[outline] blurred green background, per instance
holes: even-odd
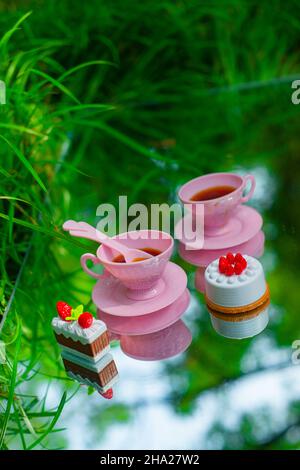
[[[145,1],[128,0],[76,2],[68,0],[0,1],[0,78],[7,86],[7,103],[0,106],[0,205],[1,233],[0,248],[2,332],[1,339],[6,345],[8,362],[0,367],[0,448],[21,449],[89,448],[248,449],[284,449],[300,447],[300,368],[292,362],[292,342],[300,338],[299,309],[299,201],[300,108],[291,103],[291,82],[300,76],[300,5],[296,0],[267,2],[234,0],[204,1]],[[193,289],[194,268],[174,255],[174,259],[187,270],[193,297],[187,320],[193,332],[193,343],[187,352],[178,358],[158,363],[141,363],[122,356],[116,344],[114,352],[121,376],[113,401],[107,401],[68,380],[59,360],[59,353],[50,326],[57,300],[62,298],[74,305],[83,303],[95,313],[89,296],[94,282],[81,272],[78,257],[87,250],[95,250],[96,245],[66,236],[61,229],[62,221],[71,218],[96,224],[96,207],[103,202],[117,203],[118,195],[128,195],[130,203],[175,202],[177,188],[190,178],[212,171],[252,172],[257,177],[257,191],[251,203],[263,214],[266,245],[263,260],[272,294],[271,321],[265,332],[252,340],[235,341],[223,339],[213,331],[200,294]]]

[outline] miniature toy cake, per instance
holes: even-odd
[[[208,265],[205,272],[205,291],[206,303],[211,316],[212,323],[216,331],[225,336],[232,338],[243,338],[253,336],[263,330],[266,326],[268,322],[268,308],[270,300],[269,290],[265,280],[263,268],[260,262],[256,259],[250,256],[245,255],[228,253]]]
[[[73,309],[67,303],[59,301],[57,304],[58,317],[53,318],[52,323],[56,338],[60,346],[62,358],[68,375],[81,383],[94,387],[106,398],[112,398],[113,393],[111,388],[118,378],[118,373],[117,368],[112,356],[108,352],[110,348],[108,332],[105,323],[96,319],[88,312],[83,312],[83,305]]]
[[[105,354],[109,351],[110,348],[108,332],[105,323],[99,320],[94,319],[92,315],[87,312],[79,314],[78,321],[66,320],[68,318],[72,318],[70,310],[67,317],[61,312],[68,310],[64,302],[58,302],[57,307],[60,316],[53,318],[52,323],[56,338],[61,347],[62,351],[70,351],[78,356],[86,357],[87,356],[96,360],[100,359]],[[85,326],[84,321],[86,322],[90,321],[92,323]]]

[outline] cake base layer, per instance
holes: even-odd
[[[66,337],[62,334],[59,334],[55,332],[55,336],[59,344],[68,348],[69,349],[77,351],[83,354],[91,357],[95,357],[100,356],[103,350],[109,346],[109,339],[108,332],[106,331],[103,333],[91,343],[83,344],[78,341],[74,341],[71,337]]]
[[[210,300],[206,295],[205,300],[208,308],[214,312],[219,312],[220,314],[231,315],[235,315],[244,314],[247,312],[251,312],[265,304],[265,302],[269,301],[270,295],[268,285],[265,293],[256,301],[250,304],[242,306],[236,307],[226,307],[216,304]]]
[[[250,338],[257,335],[263,331],[266,327],[269,321],[268,306],[261,314],[255,317],[248,320],[243,321],[239,322],[229,322],[218,318],[211,314],[210,316],[213,327],[218,334],[227,338],[232,339],[241,339]]]
[[[255,308],[251,310],[243,312],[230,314],[229,313],[225,313],[214,310],[213,310],[208,304],[207,307],[211,315],[227,322],[240,322],[245,321],[258,316],[261,313],[269,306],[270,302],[270,297],[267,297],[264,302]]]
[[[112,360],[102,369],[98,371],[88,369],[68,360],[63,357],[64,365],[68,373],[70,372],[81,377],[81,378],[89,380],[90,382],[98,384],[102,388],[108,384],[114,377],[118,375],[118,373],[115,362]]]
[[[214,311],[208,307],[210,314],[212,325],[216,332],[225,337],[232,339],[243,339],[255,336],[263,331],[267,326],[269,319],[269,310],[270,298],[267,298],[264,303],[252,311],[241,314],[230,315]]]

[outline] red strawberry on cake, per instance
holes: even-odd
[[[69,321],[71,320],[66,320],[66,318],[71,316],[72,312],[72,307],[65,302],[63,301],[58,301],[56,305],[57,311],[60,318],[65,321]]]
[[[84,329],[88,328],[92,325],[93,321],[93,315],[88,312],[83,312],[78,318],[78,322],[80,326]]]
[[[232,276],[235,274],[241,274],[247,266],[247,262],[245,258],[239,253],[235,255],[229,252],[226,256],[221,256],[218,263],[219,271],[221,274],[225,274],[227,276]]]

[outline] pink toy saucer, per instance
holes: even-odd
[[[217,250],[187,250],[184,244],[179,243],[179,253],[182,259],[195,266],[207,266],[209,263],[223,255],[224,255],[224,248]],[[226,248],[226,252],[230,250],[231,251],[236,253],[238,252],[247,254],[251,256],[257,257],[261,256],[262,250],[263,252],[265,238],[264,233],[260,230],[254,237],[242,244]]]
[[[110,343],[112,341],[119,341],[120,339],[120,335],[116,334],[109,330],[108,329]]]
[[[205,231],[204,236],[204,244],[201,250],[218,250],[242,244],[254,237],[260,230],[263,222],[260,214],[254,208],[244,205],[239,205],[233,213],[232,216],[226,225],[213,231]],[[186,248],[190,247],[190,252],[193,248],[188,240],[187,241],[180,237],[182,220],[180,220],[175,227],[175,235]],[[192,218],[192,214],[187,214],[184,219]]]
[[[164,289],[159,295],[145,300],[134,300],[128,297],[127,292],[127,288],[118,280],[112,276],[98,281],[95,286],[92,293],[92,298],[95,305],[103,312],[111,315],[115,315],[121,317],[132,317],[146,315],[166,307],[170,305],[184,293],[187,285],[187,277],[185,272],[181,267],[169,261],[160,280],[164,283]]]
[[[135,336],[121,336],[120,345],[123,352],[128,356],[137,360],[152,361],[166,359],[177,355],[185,351],[189,346],[192,340],[192,336],[190,331],[183,322],[182,320],[178,320],[176,323],[160,331],[150,334]]]
[[[98,309],[97,316],[106,324],[109,331],[114,334],[121,335],[139,335],[150,334],[166,328],[176,322],[186,310],[190,301],[190,295],[188,289],[185,289],[184,293],[176,300],[171,305],[149,314],[135,317],[120,317],[102,312]]]
[[[205,275],[204,275],[206,267],[205,266],[203,267],[198,267],[195,274],[195,287],[198,292],[203,293],[205,292]]]

